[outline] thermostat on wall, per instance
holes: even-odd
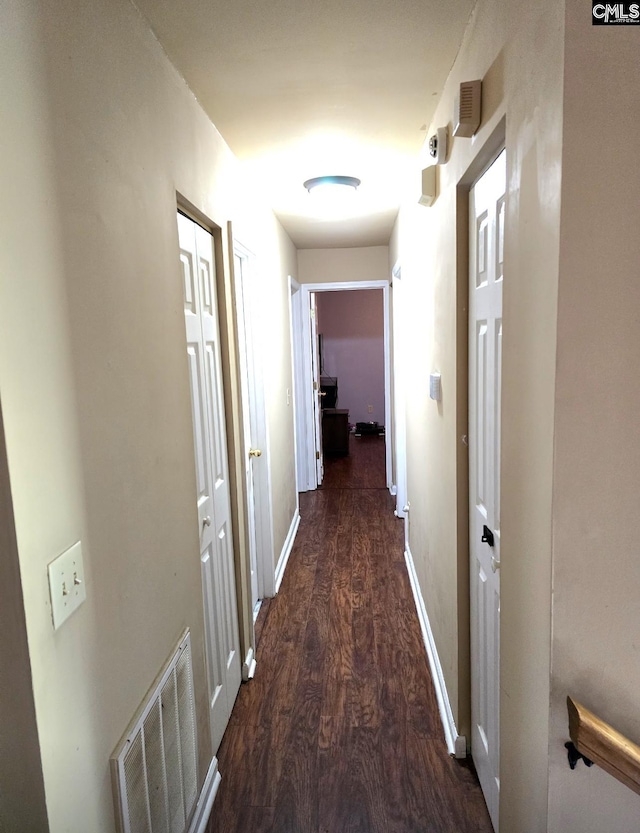
[[[438,371],[430,374],[430,398],[436,401],[441,401],[441,375]]]

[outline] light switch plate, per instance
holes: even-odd
[[[86,591],[82,555],[81,542],[79,541],[51,562],[48,566],[48,572],[53,622],[54,629],[57,630],[86,599]]]
[[[437,401],[441,401],[441,374],[438,372],[434,372],[430,374],[430,399]]]

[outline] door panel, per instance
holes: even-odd
[[[502,302],[506,168],[504,151],[472,189],[470,195],[469,358],[470,536],[472,727],[472,753],[494,828],[498,830],[499,788],[499,712],[500,544],[500,421],[502,342]]]
[[[407,313],[401,269],[397,269],[393,277],[393,350],[394,416],[396,495],[396,515],[400,518],[404,518],[405,550],[409,548],[409,523],[406,508],[408,504],[406,446],[406,368],[408,361],[408,353],[406,341],[406,319]]]
[[[322,441],[322,420],[319,359],[316,297],[316,293],[310,293],[311,339],[312,372],[313,380],[313,401],[315,428],[316,458],[316,476],[318,487],[322,484],[324,471]]]
[[[258,438],[259,430],[256,415],[257,404],[256,385],[256,370],[254,366],[254,355],[251,326],[250,304],[251,300],[248,285],[249,277],[244,258],[235,253],[234,260],[236,285],[238,294],[237,317],[239,358],[241,367],[241,387],[244,429],[244,456],[250,559],[252,606],[254,611],[258,602],[263,596],[259,574],[256,506],[261,484],[258,476],[258,472],[254,472],[254,467],[258,468],[258,460],[263,467],[267,461],[250,456],[250,448],[258,449],[264,454],[266,447],[262,449]]]
[[[230,506],[224,406],[215,284],[215,267],[212,235],[187,218],[178,213],[180,260],[182,266],[187,352],[193,419],[196,481],[207,662],[210,702],[210,720],[213,748],[217,751],[241,682],[241,669],[233,551],[230,529]]]
[[[216,620],[216,589],[219,585],[219,577],[216,573],[216,560],[212,555],[212,544],[201,553],[201,573],[203,592],[207,676],[208,680],[210,704],[210,726],[213,750],[218,748],[228,721],[228,709],[225,688],[225,674],[224,665],[222,660],[223,652],[219,643],[220,635]]]

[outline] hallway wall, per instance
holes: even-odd
[[[2,416],[0,411],[0,586],[2,590],[2,602],[0,609],[0,745],[2,752],[0,759],[0,831],[9,831],[22,829],[47,830],[46,805],[33,693],[17,543],[6,454]]]
[[[640,363],[640,283],[637,276],[640,259],[640,171],[636,163],[640,108],[637,85],[640,69],[637,28],[632,26],[593,27],[582,3],[570,0],[566,4],[566,43],[564,136],[556,392],[553,512],[553,602],[549,833],[581,833],[604,830],[625,833],[639,828],[640,798],[599,768],[569,770],[563,745],[567,737],[566,695],[570,695],[635,742],[640,744],[640,674],[638,629],[640,625],[640,560],[638,556],[638,506],[640,502],[640,387],[637,374]],[[602,133],[594,125],[606,126],[608,140],[603,155]]]
[[[330,249],[303,249],[298,251],[298,279],[300,283],[314,283],[360,281],[389,280],[390,274],[388,246],[375,246],[371,247]]]
[[[0,383],[38,732],[50,830],[54,833],[112,833],[114,826],[108,758],[184,627],[191,628],[198,730],[199,778],[202,783],[210,759],[193,445],[175,214],[177,193],[226,231],[227,220],[234,220],[244,242],[259,258],[268,315],[277,320],[286,304],[286,277],[296,269],[295,249],[271,213],[249,198],[236,161],[132,4],[124,0],[96,6],[73,0],[60,4],[7,0],[0,12],[0,76],[2,117],[1,212],[4,245],[0,249]],[[285,402],[291,376],[287,326],[264,346],[265,362],[277,375],[278,387],[268,404],[274,474],[276,550],[281,547],[296,505],[291,408]],[[56,633],[52,629],[46,564],[80,538],[83,545],[87,601]],[[11,831],[41,831],[26,815]]]
[[[502,445],[502,693],[501,830],[522,833],[547,833],[551,551],[551,501],[555,359],[555,329],[558,274],[563,58],[563,7],[552,0],[536,3],[479,0],[427,135],[450,123],[456,89],[461,81],[483,78],[482,125],[473,139],[452,138],[447,163],[437,168],[438,197],[430,209],[411,203],[402,207],[392,243],[390,263],[400,260],[410,318],[407,323],[409,353],[407,411],[408,497],[411,503],[410,544],[459,733],[469,735],[469,634],[467,450],[462,438],[467,434],[466,358],[467,354],[467,280],[466,260],[468,187],[481,170],[472,166],[484,158],[485,165],[499,146],[502,119],[506,119],[509,236],[505,256]],[[436,403],[428,397],[428,376],[435,369],[442,373],[442,402]],[[422,166],[431,163],[425,149]]]
[[[442,371],[443,399],[439,407],[427,399],[426,386],[413,386],[408,396],[410,542],[459,729],[468,732],[467,559],[466,450],[460,440],[466,432],[466,269],[456,271],[467,255],[467,188],[489,158],[482,149],[498,149],[500,119],[505,115],[508,189],[505,258],[502,409],[501,785],[500,830],[522,833],[626,833],[637,826],[639,798],[596,767],[569,770],[564,743],[568,737],[566,697],[569,693],[637,742],[640,736],[636,634],[639,617],[636,507],[640,498],[637,369],[640,360],[637,313],[640,302],[637,277],[640,174],[632,161],[640,116],[634,84],[640,70],[637,36],[627,27],[592,27],[589,9],[577,0],[532,5],[479,0],[429,133],[448,121],[458,81],[483,78],[483,124],[473,140],[454,139],[447,164],[437,169],[438,195],[432,208],[403,206],[391,243],[391,263],[399,259],[412,301],[412,377],[425,380],[431,368]],[[605,156],[598,124],[607,126],[608,143]]]

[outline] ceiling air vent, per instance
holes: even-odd
[[[482,84],[481,80],[460,83],[459,95],[456,97],[453,122],[454,126],[453,135],[468,138],[472,137],[480,125],[481,115],[481,94]]]

